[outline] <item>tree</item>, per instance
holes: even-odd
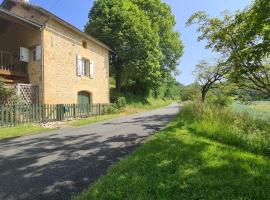
[[[116,87],[119,92],[123,85],[130,86],[140,89],[143,85],[144,90],[148,91],[152,88],[161,85],[164,76],[170,74],[175,71],[179,59],[182,54],[183,45],[180,41],[179,34],[173,31],[173,28],[175,23],[174,18],[168,6],[158,0],[150,0],[146,1],[134,0],[96,0],[89,14],[89,21],[85,27],[85,32],[91,34],[111,47],[113,51],[111,58],[111,73],[116,79]],[[155,9],[155,15],[149,11]],[[162,15],[164,21],[162,24],[161,22]],[[167,48],[166,52],[163,47]]]
[[[176,23],[175,17],[172,13],[170,6],[165,3],[161,2],[161,0],[131,0],[142,9],[151,21],[152,27],[158,29],[159,41],[159,47],[162,53],[161,63],[160,61],[161,67],[162,77],[165,78],[168,76],[171,76],[171,72],[177,74],[179,73],[177,67],[180,58],[183,54],[183,49],[184,47],[180,39],[180,33],[174,30]]]
[[[195,75],[196,79],[200,86],[201,95],[201,99],[204,104],[206,97],[206,96],[209,90],[217,83],[223,80],[227,72],[227,68],[223,65],[220,63],[219,63],[212,65],[207,61],[205,60],[201,60],[196,66],[196,68],[193,73]]]
[[[199,26],[197,30],[200,34],[197,40],[207,40],[206,48],[210,48],[215,51],[221,54],[225,59],[224,65],[227,65],[230,69],[230,80],[242,87],[259,91],[269,96],[270,96],[270,66],[269,62],[270,48],[270,0],[256,0],[252,5],[241,12],[237,12],[233,15],[224,12],[222,18],[212,18],[203,12],[194,13],[189,19],[187,23],[187,27],[196,22]]]

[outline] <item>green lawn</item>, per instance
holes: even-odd
[[[183,115],[179,115],[166,129],[160,132],[147,141],[143,146],[136,150],[133,154],[122,160],[115,166],[109,170],[105,176],[81,195],[75,200],[86,200],[90,199],[97,200],[160,200],[195,199],[237,199],[241,200],[252,199],[270,199],[270,158],[246,152],[236,147],[227,145],[196,134],[189,129],[182,119]]]
[[[35,134],[39,133],[53,130],[54,129],[43,128],[39,126],[29,125],[22,125],[24,126],[20,126],[8,128],[0,128],[0,139],[9,138],[17,137],[26,135]]]

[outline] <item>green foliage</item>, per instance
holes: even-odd
[[[111,58],[111,75],[116,78],[116,88],[119,92],[123,86],[132,90],[134,94],[148,95],[151,88],[155,87],[161,83],[164,77],[169,76],[172,71],[176,71],[176,67],[183,50],[183,46],[179,37],[179,33],[174,31],[175,20],[170,8],[159,0],[150,0],[146,1],[136,0],[96,0],[89,14],[89,22],[85,27],[85,31],[102,41],[111,47],[113,51]]]
[[[171,78],[167,78],[167,81],[165,82],[160,86],[152,89],[151,94],[150,94],[153,98],[162,99],[180,100],[181,94],[181,92],[184,86],[177,82],[175,79]]]
[[[196,80],[200,86],[201,96],[201,100],[203,103],[205,102],[207,93],[216,85],[222,81],[224,79],[227,72],[227,70],[225,66],[218,61],[217,63],[211,64],[209,61],[203,60],[197,64],[195,69],[193,72],[196,78]]]
[[[197,84],[193,84],[186,86],[182,89],[181,94],[181,100],[184,101],[200,101],[201,97],[200,86]]]
[[[110,114],[108,115],[112,114],[116,114],[121,112],[120,111],[116,103],[111,104],[107,109],[106,108],[105,114]]]
[[[270,131],[270,123],[266,121],[259,118],[255,118],[252,116],[244,112],[235,112],[230,108],[224,108],[213,106],[204,106],[197,103],[185,105],[180,114],[181,119],[192,132],[205,137],[227,144],[231,145],[236,146],[245,150],[259,154],[264,155],[270,156]]]
[[[116,102],[117,108],[121,109],[125,107],[126,107],[126,98],[124,97],[119,97]]]
[[[23,103],[21,98],[17,95],[16,94],[15,90],[12,88],[7,87],[4,83],[3,80],[0,79],[0,105],[5,105],[9,104],[14,105],[22,104]]]
[[[185,115],[180,114],[166,129],[154,135],[151,139],[147,140],[143,146],[136,150],[133,154],[122,160],[111,169],[99,180],[75,200],[86,200],[90,199],[97,200],[146,200],[150,199],[161,200],[192,199],[232,199],[237,200],[250,199],[270,199],[269,187],[270,175],[270,163],[268,158],[255,155],[221,143],[199,136],[187,128],[185,122]]]
[[[14,95],[14,91],[6,87],[3,81],[3,80],[0,79],[0,104],[3,105],[7,104],[10,98]]]
[[[214,86],[208,93],[206,98],[206,102],[215,106],[225,107],[229,106],[233,103],[232,90],[235,88],[231,87],[231,84],[229,83],[223,82],[225,83],[215,84]]]
[[[199,25],[198,32],[200,33],[199,40],[207,40],[207,47],[219,53],[225,57],[224,63],[230,70],[230,74],[229,78],[243,88],[253,89],[261,92],[268,96],[270,95],[270,65],[269,61],[270,43],[270,23],[269,19],[270,7],[270,0],[255,0],[252,5],[241,12],[237,12],[233,15],[231,15],[224,13],[222,18],[212,18],[203,12],[198,12],[193,14],[188,21],[187,26],[196,23]]]

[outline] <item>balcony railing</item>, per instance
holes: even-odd
[[[0,75],[8,75],[12,76],[25,77],[27,73],[26,66],[24,62],[23,64],[20,60],[19,56],[8,52],[0,51]]]

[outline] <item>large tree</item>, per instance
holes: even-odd
[[[116,87],[119,92],[123,84],[141,85],[147,91],[160,84],[165,75],[171,74],[172,71],[176,71],[176,67],[179,59],[182,54],[183,47],[178,33],[173,31],[175,23],[174,18],[169,7],[165,4],[160,2],[160,0],[150,0],[146,1],[132,0],[96,0],[89,14],[89,21],[85,27],[85,31],[99,39],[111,47],[113,51],[111,58],[111,73],[116,77]],[[162,24],[158,16],[164,16]],[[155,9],[155,14],[151,15],[151,9]],[[167,51],[163,48],[166,47]]]
[[[205,60],[201,60],[196,66],[196,68],[193,73],[195,75],[196,79],[200,86],[201,95],[201,99],[204,104],[206,97],[206,96],[210,89],[212,89],[216,84],[222,82],[220,81],[224,80],[225,76],[227,73],[227,68],[220,62],[214,63],[216,64],[211,64],[210,62]]]
[[[198,31],[200,35],[197,40],[207,40],[208,43],[206,47],[211,49],[221,54],[226,59],[224,64],[230,69],[230,79],[242,87],[259,91],[269,96],[270,96],[270,64],[269,60],[270,50],[270,0],[256,0],[252,5],[241,12],[237,12],[233,15],[224,12],[222,18],[212,18],[203,12],[197,12],[191,16],[187,23],[188,26],[195,23],[199,24]]]
[[[157,29],[159,37],[159,47],[162,53],[161,66],[163,78],[166,78],[166,76],[170,76],[171,72],[178,73],[178,69],[177,68],[179,60],[183,53],[183,45],[180,39],[180,33],[174,30],[176,23],[175,17],[172,12],[170,6],[160,0],[131,0],[142,9],[151,21],[153,28]]]

